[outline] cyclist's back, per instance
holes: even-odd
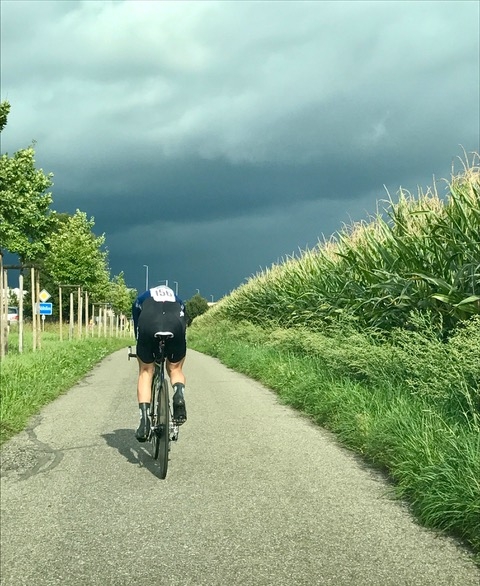
[[[136,351],[139,364],[139,376],[137,392],[141,417],[140,425],[136,435],[140,442],[148,438],[149,424],[147,413],[150,400],[155,357],[158,350],[158,345],[154,335],[159,332],[171,332],[174,336],[166,341],[165,346],[166,367],[175,393],[173,397],[173,404],[176,417],[180,423],[186,420],[186,412],[184,396],[185,378],[182,369],[186,353],[186,322],[185,307],[183,303],[168,286],[159,286],[146,291],[137,298],[132,307],[132,312],[137,343]]]

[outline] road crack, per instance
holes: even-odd
[[[37,416],[33,421],[33,424],[27,428],[24,432],[15,437],[2,451],[0,467],[0,477],[6,477],[15,474],[18,480],[27,480],[33,476],[45,473],[50,471],[59,465],[63,458],[64,454],[62,450],[55,449],[38,439],[35,430],[40,424],[42,420],[41,416]]]

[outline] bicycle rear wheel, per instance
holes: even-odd
[[[161,380],[159,376],[155,373],[152,386],[152,390],[150,408],[151,426],[152,430],[150,439],[152,448],[152,455],[154,459],[158,459],[159,449],[159,437],[157,430],[159,423],[158,419],[159,407],[158,405],[160,398]]]
[[[157,450],[155,458],[158,458],[160,471],[160,478],[164,479],[166,476],[168,467],[169,449],[169,394],[167,381],[164,379],[159,389],[158,400],[157,405],[158,409],[157,413],[158,417],[157,422]]]

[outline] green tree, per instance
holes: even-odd
[[[120,274],[113,277],[110,287],[110,301],[113,309],[116,314],[122,314],[130,318],[132,304],[138,292],[134,289],[131,289],[126,286],[123,271]]]
[[[52,184],[53,173],[46,175],[43,170],[35,168],[35,152],[33,146],[18,151],[11,157],[6,153],[1,155],[0,160],[0,255],[4,249],[12,253],[18,254],[22,262],[34,261],[45,253],[45,238],[50,229],[54,214],[50,209],[52,198],[51,193],[46,191]],[[10,107],[9,102],[3,102],[0,106],[0,131],[5,128]]]
[[[57,224],[56,230],[51,233],[46,242],[48,251],[45,256],[44,263],[44,270],[51,278],[54,283],[61,284],[77,285],[89,292],[91,300],[97,302],[107,302],[110,291],[109,271],[107,262],[108,253],[102,249],[105,241],[105,236],[96,236],[92,231],[94,224],[94,218],[88,219],[85,212],[77,210],[73,216],[64,217]]]
[[[197,294],[185,302],[187,316],[189,326],[195,318],[204,313],[209,309],[208,301],[197,293]]]
[[[5,101],[0,103],[0,133],[6,125],[9,112],[10,112],[10,106],[9,102]]]

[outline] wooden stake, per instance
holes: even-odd
[[[88,297],[88,292],[85,292],[85,303],[84,301],[85,309],[85,326],[86,336],[88,339],[89,335],[89,316]]]
[[[23,340],[24,334],[23,311],[23,293],[24,283],[23,272],[21,269],[19,277],[19,322],[18,326],[19,330],[19,336],[18,347],[19,353],[23,353]]]
[[[63,323],[62,296],[62,288],[63,287],[59,286],[59,322],[60,332],[59,330],[60,337],[60,341],[63,341]]]
[[[37,324],[37,345],[38,349],[41,349],[41,331],[42,331],[41,327],[40,304],[40,300],[39,296],[40,292],[40,274],[39,270],[35,270],[36,278],[36,298],[38,306],[36,314]]]
[[[70,295],[70,309],[69,330],[69,339],[71,340],[73,339],[74,323],[74,309],[73,292],[71,292]]]
[[[33,351],[36,351],[37,347],[37,318],[36,313],[37,307],[36,309],[35,292],[35,270],[32,266],[31,271],[31,293],[32,315],[32,341]]]
[[[7,303],[7,312],[5,316],[5,301],[6,293],[4,273],[3,266],[3,257],[4,256],[0,255],[0,359],[4,357],[6,353],[7,334],[6,330],[8,326],[8,300]]]
[[[81,288],[79,287],[77,291],[77,313],[78,315],[77,322],[78,338],[81,339],[82,335],[82,303]]]
[[[100,337],[102,328],[102,308],[103,307],[99,306],[99,315],[98,328],[97,332],[98,336],[96,337]]]

